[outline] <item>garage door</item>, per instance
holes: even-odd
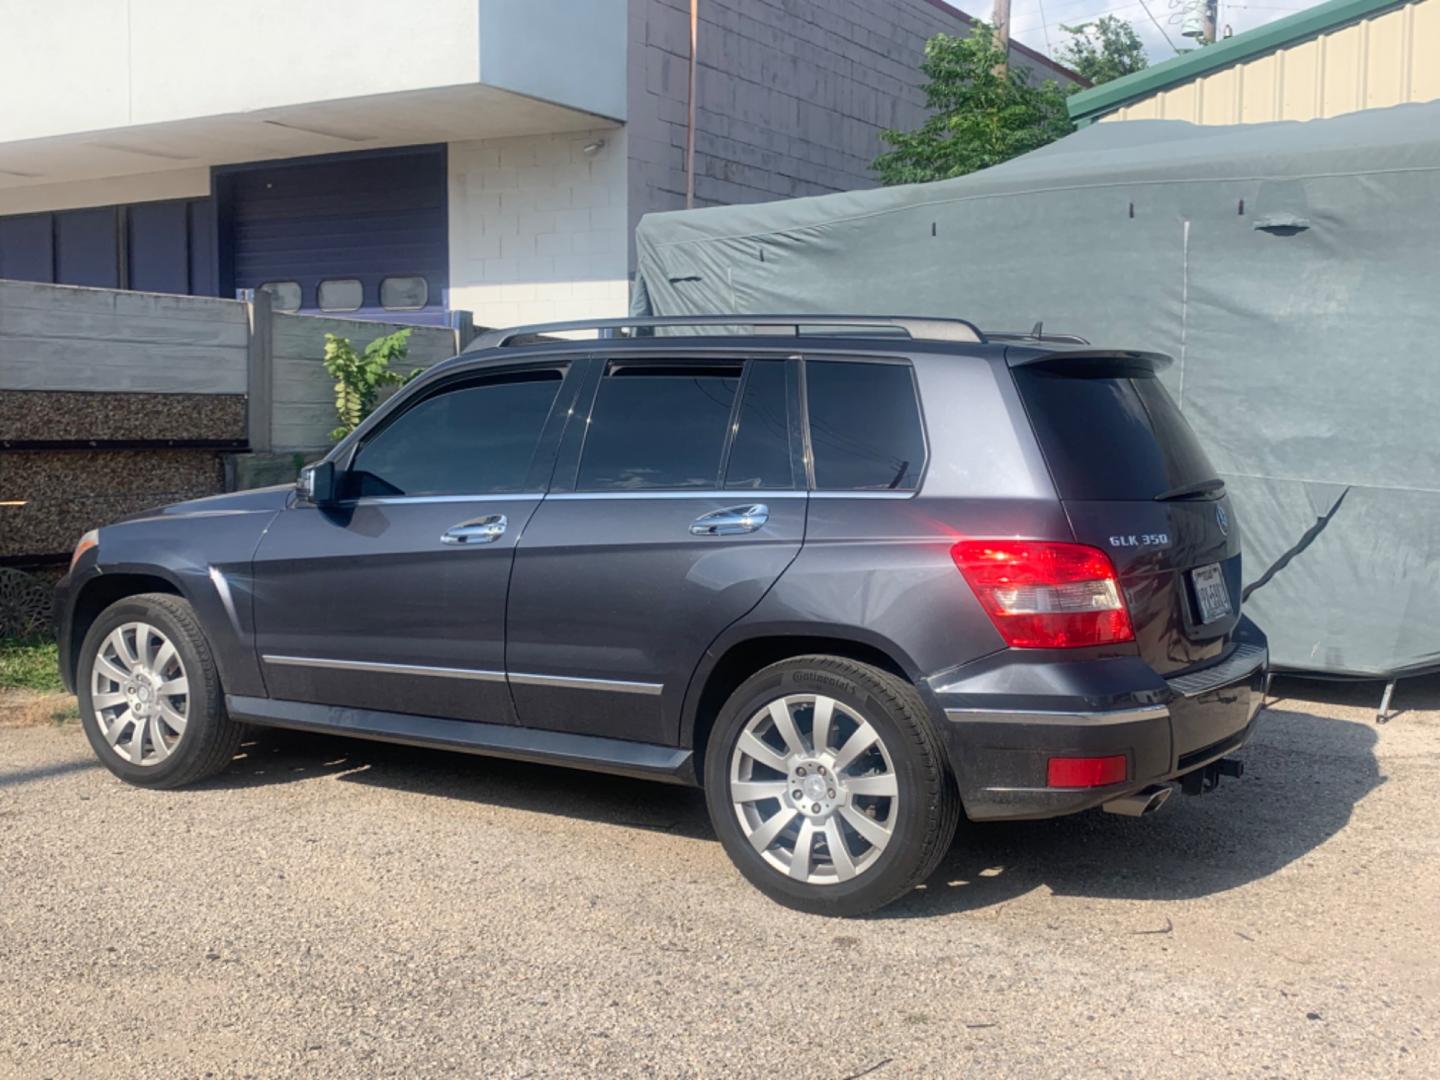
[[[448,278],[446,148],[439,146],[369,154],[343,155],[217,170],[216,181],[222,232],[230,251],[220,259],[233,275],[231,288],[269,290],[276,309],[425,323],[445,321]]]

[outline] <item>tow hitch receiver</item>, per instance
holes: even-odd
[[[1218,786],[1222,777],[1241,778],[1244,773],[1244,762],[1234,758],[1221,758],[1179,778],[1182,792],[1186,795],[1198,795],[1212,791]]]

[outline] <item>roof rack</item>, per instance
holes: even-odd
[[[835,327],[850,330],[894,330],[913,340],[980,343],[987,338],[973,323],[958,319],[876,316],[806,314],[802,315],[699,315],[616,318],[535,324],[488,331],[477,337],[464,351],[471,352],[506,346],[522,338],[543,338],[555,334],[592,330],[601,338],[641,336],[638,331],[677,327],[747,327],[753,330],[786,330],[795,336],[805,336],[804,328],[812,327],[823,332]]]

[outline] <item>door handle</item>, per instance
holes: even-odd
[[[768,507],[762,503],[725,508],[702,515],[691,524],[690,531],[693,535],[735,535],[755,532],[768,522]]]
[[[467,545],[491,543],[503,535],[507,526],[507,519],[505,515],[489,515],[459,523],[446,530],[441,537],[441,542],[450,545]]]

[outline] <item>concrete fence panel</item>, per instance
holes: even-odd
[[[325,334],[332,333],[349,339],[360,352],[369,342],[403,328],[401,324],[281,313],[271,315],[272,336],[273,394],[271,445],[276,451],[321,449],[330,446],[329,432],[336,426],[334,380],[323,367]],[[409,351],[403,370],[427,367],[456,353],[456,332],[450,328],[414,326],[408,343]]]
[[[0,281],[0,391],[83,391],[92,392],[246,394],[248,327],[246,305],[239,301],[8,281]]]

